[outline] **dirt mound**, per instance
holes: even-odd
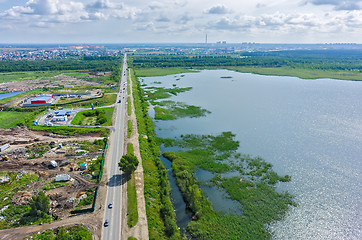
[[[32,193],[31,193],[27,191],[19,191],[12,197],[11,202],[14,205],[25,205],[29,204],[29,203],[32,198]]]

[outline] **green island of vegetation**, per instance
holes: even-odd
[[[154,107],[155,113],[155,119],[160,120],[169,120],[186,117],[199,117],[206,116],[207,113],[211,112],[198,106],[188,105],[184,103],[171,101],[162,101],[160,102],[152,102],[156,105],[159,105]],[[165,107],[160,107],[160,106],[164,106]]]
[[[252,157],[235,152],[239,146],[239,142],[233,139],[235,135],[230,132],[224,132],[217,136],[207,135],[186,135],[178,139],[162,139],[166,146],[178,146],[186,151],[172,152],[166,151],[162,155],[171,161],[174,176],[188,208],[192,213],[192,219],[187,228],[188,232],[197,239],[271,239],[271,234],[265,229],[266,225],[282,218],[288,209],[290,205],[295,205],[290,194],[286,193],[278,193],[275,189],[276,183],[280,181],[285,182],[290,181],[290,176],[280,176],[272,170],[272,165],[259,157]],[[231,214],[221,213],[213,209],[211,204],[205,197],[199,186],[201,184],[209,186],[214,185],[225,190],[229,198],[240,203],[241,214]],[[195,171],[199,168],[212,172],[214,176],[209,182],[198,182],[195,178]],[[240,173],[231,177],[223,177],[222,173],[236,172]]]
[[[144,90],[145,95],[148,97],[144,98],[149,101],[153,105],[155,105],[154,109],[155,111],[155,119],[164,120],[169,120],[186,117],[201,117],[211,112],[198,106],[188,105],[184,103],[180,102],[170,101],[171,100],[165,101],[155,101],[159,99],[163,99],[171,97],[171,94],[176,96],[179,93],[191,90],[193,87],[180,88],[176,87],[172,88],[152,87],[146,87]]]

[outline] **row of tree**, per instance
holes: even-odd
[[[132,65],[136,68],[167,67],[186,67],[190,68],[195,67],[239,66],[262,67],[281,67],[300,68],[328,70],[337,70],[362,71],[362,50],[301,50],[299,51],[285,51],[263,52],[246,52],[239,54],[217,55],[134,55],[130,56]]]

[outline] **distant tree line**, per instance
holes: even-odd
[[[362,72],[362,50],[297,50],[293,51],[280,51],[258,52],[246,52],[238,54],[214,55],[135,55],[129,55],[130,63],[136,68],[169,67],[207,67],[230,66],[266,67],[283,67],[328,70],[338,70],[357,71]]]
[[[104,56],[97,57],[93,56],[86,56],[79,59],[63,59],[41,60],[28,60],[6,61],[0,61],[0,72],[10,72],[33,71],[42,71],[65,70],[80,70],[82,69],[94,71],[114,71],[120,69],[122,62],[122,57]]]

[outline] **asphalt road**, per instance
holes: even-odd
[[[126,110],[125,103],[127,98],[125,95],[127,91],[123,91],[119,93],[117,98],[116,115],[114,127],[115,128],[110,137],[109,146],[109,151],[111,158],[106,160],[108,161],[108,175],[109,177],[107,185],[107,196],[104,217],[104,221],[108,220],[109,224],[107,227],[103,225],[102,239],[107,240],[117,240],[122,239],[121,233],[122,225],[121,227],[122,207],[122,185],[124,184],[122,174],[118,167],[118,163],[123,154],[125,117]],[[127,85],[127,64],[126,53],[124,56],[123,68],[121,72],[121,78],[120,89]],[[112,208],[108,208],[109,203],[112,203],[113,207]],[[122,99],[121,103],[117,103],[119,99]]]

